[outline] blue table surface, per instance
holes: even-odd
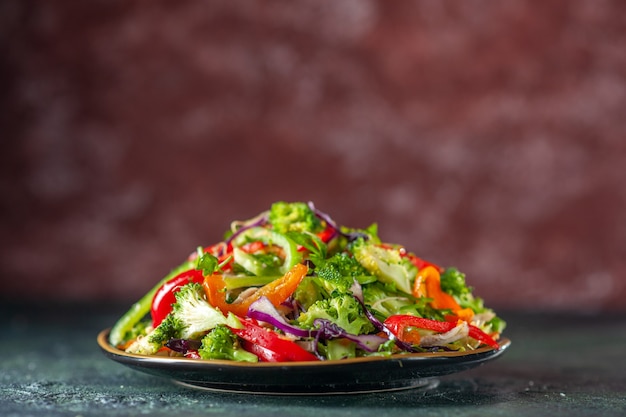
[[[193,417],[210,415],[255,416],[364,416],[504,416],[626,416],[626,315],[620,314],[589,315],[500,313],[509,322],[505,335],[513,341],[503,356],[478,368],[440,378],[437,386],[427,389],[412,389],[393,392],[330,396],[270,396],[203,391],[181,387],[169,380],[141,373],[105,358],[95,341],[99,331],[112,325],[125,309],[119,306],[105,305],[15,305],[5,301],[0,308],[3,331],[0,340],[5,349],[0,365],[0,416],[126,416],[137,415]]]

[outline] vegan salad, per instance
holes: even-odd
[[[420,352],[467,351],[487,346],[497,350],[499,337],[506,323],[482,302],[466,284],[465,275],[455,268],[445,268],[420,258],[401,245],[381,242],[376,223],[364,229],[341,226],[311,203],[282,201],[275,203],[266,211],[249,220],[233,222],[223,241],[207,247],[200,247],[137,302],[118,321],[110,331],[109,342],[119,349],[131,354],[177,356],[203,360],[226,360],[252,362],[277,362],[339,360],[356,357]]]

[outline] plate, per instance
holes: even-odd
[[[344,394],[387,391],[415,388],[429,388],[437,385],[437,377],[464,371],[476,367],[501,356],[511,344],[510,339],[502,338],[499,342],[500,348],[483,347],[469,352],[447,352],[398,354],[390,356],[363,357],[341,360],[315,362],[259,363],[236,362],[224,360],[200,360],[177,357],[149,356],[130,354],[111,346],[108,341],[109,329],[99,332],[97,340],[103,352],[108,358],[141,372],[171,379],[183,386],[216,391],[262,394],[287,395]]]

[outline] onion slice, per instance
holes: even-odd
[[[469,333],[469,327],[466,321],[461,321],[459,324],[447,332],[422,336],[420,340],[420,346],[425,347],[445,346],[446,345],[457,341],[464,338],[468,337]]]

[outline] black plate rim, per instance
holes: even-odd
[[[338,360],[290,362],[286,363],[260,362],[254,363],[223,360],[207,360],[186,358],[182,357],[152,356],[128,353],[113,346],[108,341],[110,327],[101,331],[97,337],[98,344],[107,356],[113,359],[117,358],[121,361],[128,362],[132,360],[157,364],[188,366],[186,365],[228,368],[245,370],[265,368],[279,369],[313,367],[317,368],[353,365],[383,361],[389,362],[394,360],[407,361],[459,360],[471,359],[472,357],[499,356],[512,345],[510,339],[503,337],[498,341],[500,348],[496,349],[486,346],[481,347],[474,350],[462,352],[429,352],[396,354],[389,356],[370,356]]]
[[[226,392],[243,394],[278,395],[341,395],[395,391],[409,389],[429,390],[436,386],[440,376],[461,372],[481,365],[500,356],[509,348],[511,341],[506,338],[500,339],[500,349],[484,347],[467,352],[416,353],[366,357],[341,360],[280,363],[251,363],[220,360],[202,360],[176,357],[136,355],[127,353],[110,345],[108,341],[109,329],[99,332],[97,340],[105,356],[136,371],[167,378],[180,386],[218,392]]]

